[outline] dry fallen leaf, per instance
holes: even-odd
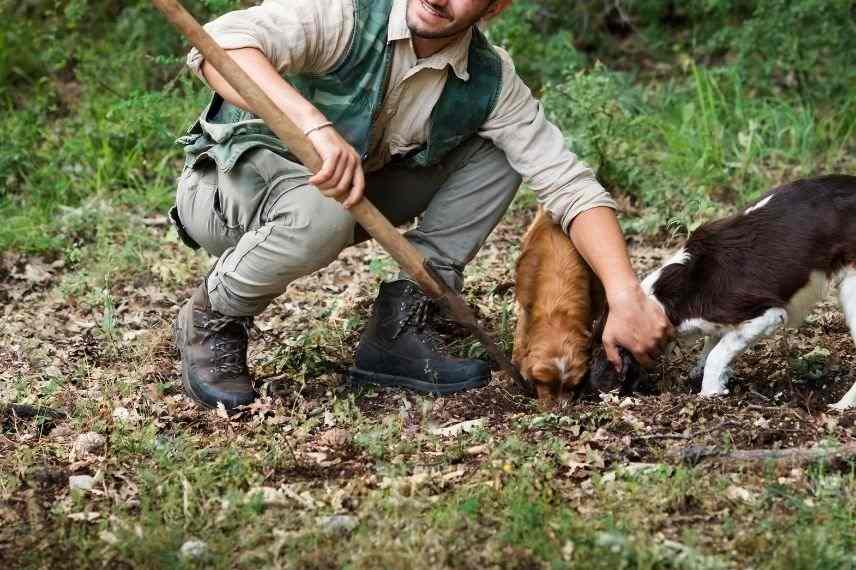
[[[429,434],[447,437],[456,437],[464,433],[469,433],[483,427],[486,423],[486,417],[457,423],[444,427],[437,427],[429,429]]]
[[[113,533],[106,530],[102,530],[98,535],[101,540],[111,545],[115,545],[115,544],[119,543],[119,538]]]
[[[247,492],[246,495],[247,499],[254,499],[255,497],[260,496],[262,504],[266,506],[284,506],[288,504],[287,496],[281,491],[271,487],[254,487]]]
[[[338,428],[333,428],[323,433],[319,439],[319,443],[324,446],[332,448],[336,448],[346,446],[352,439],[352,434],[346,430]]]
[[[84,522],[92,522],[96,520],[100,517],[101,513],[99,512],[93,511],[91,512],[86,512],[72,513],[66,516],[72,520]]]
[[[78,436],[72,446],[71,462],[78,457],[82,457],[88,454],[94,454],[101,450],[106,445],[106,437],[96,432],[86,432]]]

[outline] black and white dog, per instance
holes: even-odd
[[[679,336],[707,337],[698,367],[703,367],[702,396],[725,394],[729,363],[757,341],[781,328],[798,326],[817,302],[825,298],[833,286],[839,286],[839,297],[851,335],[856,343],[856,176],[831,175],[795,182],[773,189],[742,213],[706,224],[695,231],[681,249],[659,269],[643,280],[643,288],[661,304]],[[832,408],[842,410],[856,407],[856,387],[856,382]]]

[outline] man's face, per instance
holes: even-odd
[[[408,0],[406,23],[413,36],[426,39],[443,38],[454,36],[474,25],[487,14],[494,4],[494,0]]]

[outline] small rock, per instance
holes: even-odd
[[[13,274],[16,278],[25,280],[31,283],[41,283],[49,280],[52,274],[49,268],[44,264],[40,258],[35,258],[32,262],[25,265],[24,271],[24,275],[17,274]]]
[[[573,557],[573,554],[575,549],[575,545],[573,541],[567,540],[561,551],[562,557],[565,562],[570,562]]]
[[[207,543],[200,540],[187,540],[181,547],[179,553],[179,557],[186,559],[200,559],[207,553],[208,549]]]
[[[52,378],[62,378],[63,376],[62,372],[57,366],[51,365],[44,369],[45,375]]]
[[[88,432],[79,435],[76,439],[72,447],[73,451],[80,456],[96,452],[103,448],[106,443],[106,438],[101,434],[94,432]]]
[[[324,410],[324,419],[323,419],[325,427],[331,427],[335,426],[337,421],[335,417],[329,410]]]
[[[595,433],[592,437],[592,441],[600,441],[605,440],[610,438],[610,432],[605,429],[604,427],[600,427]]]
[[[333,515],[331,516],[326,516],[318,517],[318,523],[324,532],[331,534],[345,534],[350,532],[356,528],[360,523],[356,517],[348,515]]]
[[[113,419],[120,422],[129,422],[131,419],[131,412],[127,408],[123,407],[118,407],[113,410],[112,415]]]
[[[96,478],[88,475],[78,475],[74,476],[69,476],[69,486],[72,490],[76,489],[87,490],[91,490],[94,486],[96,482]]]
[[[620,401],[619,406],[620,408],[624,408],[631,407],[639,402],[637,400],[631,397],[626,397]]]
[[[108,544],[112,545],[116,545],[120,542],[119,538],[113,533],[107,530],[102,530],[98,535],[100,539]]]
[[[731,486],[726,490],[725,494],[727,498],[736,501],[740,501],[749,503],[754,502],[756,498],[756,494],[745,488],[737,486]]]

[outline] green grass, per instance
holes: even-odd
[[[3,20],[0,31],[13,39],[8,45],[0,42],[0,84],[0,128],[5,136],[0,152],[0,213],[5,221],[0,230],[0,252],[11,249],[56,256],[67,246],[91,240],[100,228],[86,227],[66,228],[60,221],[65,211],[98,201],[109,204],[117,221],[164,212],[170,202],[181,161],[181,151],[173,142],[199,111],[205,97],[198,81],[183,69],[179,37],[148,2],[138,1],[118,5],[108,0],[75,0],[68,2],[41,0],[24,5],[0,1],[0,7],[15,16]],[[235,2],[207,2],[213,10],[225,10]],[[193,1],[188,6],[206,18],[206,13]]]
[[[846,476],[839,484],[841,495],[799,496],[763,495],[754,506],[735,504],[725,498],[705,494],[699,483],[725,489],[732,483],[730,477],[691,471],[677,473],[685,481],[682,492],[674,489],[676,481],[668,478],[623,479],[595,484],[586,514],[580,513],[569,498],[575,489],[566,483],[529,475],[501,475],[493,485],[489,469],[483,469],[456,490],[435,496],[435,487],[367,489],[360,493],[357,530],[348,535],[330,535],[317,524],[327,510],[323,489],[308,488],[318,507],[265,505],[260,496],[246,492],[259,483],[257,474],[262,465],[228,450],[211,450],[174,442],[169,453],[173,459],[143,457],[136,447],[116,450],[117,457],[155,463],[138,471],[141,501],[135,509],[113,509],[111,520],[89,528],[74,524],[56,530],[65,545],[74,544],[74,556],[83,566],[104,558],[141,567],[248,567],[270,555],[291,567],[395,568],[404,566],[473,568],[482,566],[563,568],[570,564],[588,568],[727,568],[739,557],[756,568],[848,568],[854,565],[852,532],[854,479]],[[717,526],[698,531],[676,529],[677,536],[649,538],[668,511],[683,503],[668,498],[684,493],[694,494],[728,518],[759,521],[755,526]],[[208,548],[202,561],[183,560],[177,552],[189,536],[205,542]],[[711,539],[733,542],[735,553],[705,554]],[[101,508],[82,495],[73,500],[74,509]]]
[[[172,143],[179,128],[202,99],[187,96],[189,85],[182,91],[121,100],[109,95],[93,96],[73,115],[56,120],[47,120],[43,115],[34,123],[28,114],[4,114],[0,128],[15,133],[31,129],[35,132],[48,132],[49,136],[36,142],[25,136],[13,136],[2,153],[6,159],[5,191],[0,197],[0,213],[6,222],[0,229],[0,249],[50,253],[92,242],[110,231],[123,228],[136,219],[167,211],[174,192],[173,181],[177,174],[180,162],[180,150]]]
[[[832,172],[848,172],[856,168],[856,140],[853,135],[856,118],[856,96],[852,91],[842,100],[821,105],[786,96],[758,96],[741,80],[741,70],[736,66],[708,69],[692,65],[669,81],[631,85],[626,77],[601,67],[575,73],[546,91],[545,102],[560,125],[564,125],[580,155],[598,167],[600,178],[616,192],[631,195],[640,211],[638,217],[625,219],[625,228],[645,234],[669,228],[692,229],[702,222],[746,205],[771,187],[796,178]]]
[[[181,70],[183,47],[146,1],[0,2],[12,17],[0,20],[0,217],[0,250],[19,270],[35,256],[55,265],[56,279],[28,289],[10,278],[10,290],[26,299],[2,298],[28,319],[0,353],[11,364],[1,371],[2,400],[64,408],[72,435],[92,430],[109,437],[105,453],[91,464],[73,465],[69,441],[53,436],[46,421],[5,422],[0,447],[0,561],[12,550],[16,567],[287,568],[725,568],[856,568],[856,477],[853,465],[802,469],[672,465],[658,447],[645,460],[663,462],[638,475],[627,469],[626,445],[610,449],[597,439],[598,429],[634,433],[619,406],[595,405],[546,414],[498,389],[483,400],[439,399],[341,389],[337,376],[346,368],[373,295],[370,280],[392,276],[397,268],[376,250],[368,250],[366,287],[339,299],[309,287],[294,294],[294,315],[277,314],[292,330],[266,332],[252,365],[258,376],[279,378],[274,406],[233,421],[191,409],[178,397],[168,327],[187,288],[195,285],[212,260],[181,246],[173,232],[156,220],[170,205],[183,156],[173,141],[198,113],[207,97],[198,80]],[[664,1],[621,3],[634,22],[636,32],[622,43],[606,30],[607,3],[521,2],[490,33],[507,47],[577,151],[632,209],[621,219],[626,230],[648,236],[686,232],[706,220],[744,206],[774,184],[821,172],[856,172],[856,97],[845,17],[853,2],[769,3],[704,2],[677,6],[684,24],[663,19]],[[518,245],[511,240],[502,249],[480,257],[469,270],[468,300],[482,311],[503,348],[512,348],[513,292],[496,288],[511,277]],[[453,439],[430,434],[436,422],[488,417],[485,427]],[[812,379],[826,369],[827,353],[794,354],[793,373]],[[509,209],[520,233],[536,201],[524,188]],[[68,474],[101,473],[97,492],[67,492]],[[356,517],[355,530],[338,534],[325,528],[322,517],[338,514]],[[189,3],[204,19],[238,4],[230,0]],[[351,436],[343,448],[328,450],[320,439],[335,426]],[[464,338],[451,347],[458,356],[483,356],[481,345]],[[179,549],[192,538],[208,545],[201,559],[182,557]],[[824,415],[808,418],[820,439],[848,429],[845,421],[823,433]],[[790,28],[822,31],[788,36],[780,50],[765,49]],[[289,493],[281,501],[265,502],[259,486]],[[729,498],[732,487],[746,489],[751,501]],[[113,416],[118,406],[132,410],[130,423]],[[727,432],[715,443],[729,448],[735,443]],[[97,511],[91,523],[68,517]]]
[[[541,91],[548,111],[564,130],[581,156],[598,169],[599,177],[613,192],[630,196],[639,212],[623,221],[626,230],[646,234],[691,229],[708,218],[742,206],[773,185],[801,176],[834,171],[852,171],[856,162],[856,79],[830,50],[835,41],[847,42],[852,37],[826,20],[823,37],[808,35],[800,45],[788,43],[774,59],[756,58],[754,36],[775,43],[759,22],[769,22],[773,11],[782,30],[816,18],[811,11],[788,7],[775,10],[759,6],[742,27],[711,29],[707,20],[727,17],[731,4],[689,12],[688,30],[671,31],[654,21],[663,8],[656,2],[636,8],[641,30],[634,48],[668,66],[668,73],[634,74],[591,63],[572,49],[574,38],[561,27],[576,31],[576,20],[564,20],[545,2],[550,30],[547,43],[531,42],[540,12],[531,1],[522,2],[491,30],[492,38],[507,47],[518,60],[521,72]],[[27,26],[7,30],[21,42],[39,45],[53,41],[51,50],[26,53],[1,46],[12,63],[1,70],[11,86],[0,93],[0,128],[6,135],[0,154],[0,212],[5,222],[0,229],[0,249],[59,256],[111,230],[102,226],[105,215],[122,228],[137,218],[164,213],[171,202],[182,154],[173,142],[204,105],[204,88],[182,68],[176,36],[146,2],[135,2],[119,13],[115,26],[92,15],[98,4],[78,0],[66,6],[43,0],[50,7],[42,23],[21,7]],[[626,70],[641,53],[631,50],[622,62],[606,41],[598,54]],[[190,6],[203,18],[235,5],[227,0]],[[726,50],[729,41],[734,55],[713,66],[696,63],[705,53]],[[848,9],[846,1],[816,7],[834,22]],[[785,69],[797,71],[801,89],[788,87]],[[392,268],[377,260],[373,270],[387,274]],[[99,36],[82,31],[92,25],[101,27]]]

